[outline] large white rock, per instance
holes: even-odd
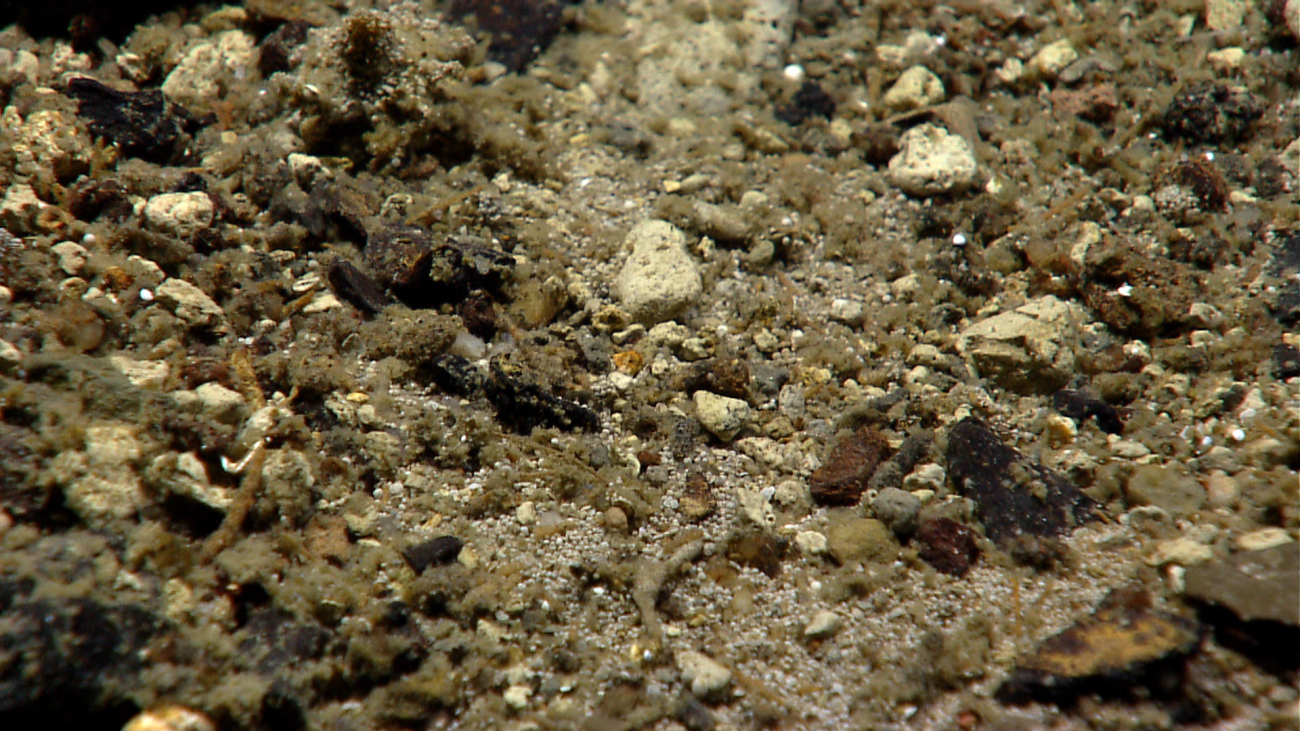
[[[704,654],[693,650],[683,650],[676,653],[675,659],[683,680],[690,685],[692,694],[699,698],[716,698],[730,683],[732,675],[730,670],[721,664]]]
[[[900,139],[900,152],[889,161],[887,176],[892,184],[912,195],[925,196],[961,191],[975,183],[978,175],[978,165],[972,150],[964,139],[928,122],[908,130]]]
[[[144,217],[151,227],[160,231],[182,237],[187,237],[211,225],[215,214],[215,207],[207,193],[195,192],[160,194],[149,199],[144,208]]]
[[[644,323],[656,323],[673,318],[689,307],[702,292],[703,286],[701,277],[695,261],[687,250],[685,234],[673,224],[659,220],[650,220],[639,224],[628,234],[627,243],[633,251],[615,281],[615,292],[628,314]]]
[[[199,42],[191,48],[163,82],[162,90],[167,97],[187,108],[205,111],[210,109],[234,86],[243,82],[248,70],[256,43],[253,37],[239,29],[219,33],[214,40]]]

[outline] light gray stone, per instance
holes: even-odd
[[[843,621],[841,617],[831,610],[823,609],[813,615],[806,626],[803,633],[806,639],[822,639],[833,635],[842,627]]]
[[[652,220],[639,223],[628,235],[627,242],[632,251],[615,282],[615,291],[625,310],[634,318],[648,324],[657,323],[674,318],[692,304],[700,295],[703,288],[701,276],[693,257],[686,251],[686,235],[675,226],[665,221]]]
[[[196,191],[192,192],[160,194],[149,199],[144,208],[144,218],[152,228],[176,236],[187,237],[211,225],[215,215],[215,206],[207,193]]]
[[[698,651],[682,650],[676,653],[675,660],[684,681],[689,684],[692,694],[699,698],[716,698],[729,686],[732,676],[731,671],[722,664]]]
[[[161,390],[170,374],[170,365],[165,361],[137,361],[129,356],[122,354],[113,354],[109,359],[110,363],[120,372],[136,387],[149,390]]]
[[[960,334],[959,347],[980,376],[988,378],[1001,387],[1020,393],[1050,393],[1065,385],[1075,371],[1075,361],[1072,350],[1060,341],[1076,315],[1069,304],[1049,295],[1029,302],[1013,311],[1001,313],[968,326]]]
[[[896,535],[903,536],[909,535],[916,530],[922,501],[910,492],[895,487],[887,487],[880,491],[873,504],[876,517],[888,526]]]
[[[220,100],[233,85],[239,82],[249,67],[255,44],[251,36],[238,29],[219,33],[213,40],[200,42],[193,46],[163,81],[162,92],[173,101],[187,108],[197,110],[210,110],[216,101]]]
[[[696,391],[693,397],[697,417],[705,428],[723,441],[730,441],[749,423],[751,416],[751,408],[748,403],[742,400],[718,395],[707,391]]]
[[[889,161],[887,176],[890,182],[908,194],[919,196],[928,196],[964,190],[976,182],[978,175],[978,164],[970,147],[964,139],[928,122],[908,130],[900,140],[900,152]]]
[[[218,330],[224,328],[224,311],[200,288],[182,279],[170,278],[163,282],[155,291],[156,298],[163,305],[173,310],[178,317],[192,327],[206,327]]]
[[[67,451],[56,456],[51,465],[49,475],[63,486],[64,498],[68,507],[90,526],[100,527],[113,521],[132,517],[146,504],[147,498],[141,482],[132,465],[142,455],[142,448],[134,429],[128,425],[107,423],[89,426],[86,430],[84,451]]]
[[[238,393],[215,382],[210,382],[199,386],[195,390],[203,415],[208,419],[232,425],[241,422],[245,416],[246,406],[244,398]]]
[[[924,66],[917,65],[910,68],[902,74],[882,98],[882,102],[893,110],[904,111],[936,104],[943,100],[945,92],[942,82],[934,73]]]
[[[191,499],[223,513],[228,509],[233,499],[230,488],[211,485],[206,466],[196,453],[192,452],[181,453],[169,452],[155,458],[146,471],[145,478],[153,488]]]

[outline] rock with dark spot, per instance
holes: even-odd
[[[129,217],[133,212],[133,207],[125,187],[113,177],[103,179],[84,179],[72,187],[68,206],[71,213],[80,220],[92,221],[104,216],[110,222],[119,223]]]
[[[855,505],[859,500],[878,465],[888,457],[889,447],[885,437],[874,427],[864,426],[840,442],[833,448],[826,461],[810,478],[809,485],[814,501],[824,505]]]
[[[1186,327],[1191,305],[1204,289],[1197,274],[1185,265],[1175,261],[1138,252],[1131,244],[1106,244],[1089,247],[1081,274],[1083,282],[1083,301],[1094,310],[1102,321],[1120,332],[1140,337],[1146,337]]]
[[[1141,688],[1158,693],[1169,686],[1168,677],[1181,674],[1183,660],[1198,647],[1201,636],[1200,625],[1194,620],[1151,609],[1149,596],[1143,591],[1117,590],[1107,597],[1093,613],[1059,634],[1045,640],[1035,649],[1019,659],[1012,674],[999,688],[995,697],[1004,704],[1019,704],[1034,700],[1045,702],[1066,702],[1085,693],[1126,696]]]
[[[1179,186],[1190,191],[1199,203],[1199,208],[1204,211],[1222,211],[1226,206],[1231,191],[1228,182],[1213,162],[1199,156],[1173,164],[1158,171],[1155,177],[1154,188],[1158,189],[1167,185]]]
[[[975,501],[979,517],[989,538],[1000,546],[1022,534],[1053,536],[1065,533],[1082,523],[1096,518],[1097,503],[1056,473],[1032,462],[1012,447],[1005,445],[997,434],[979,419],[968,417],[953,427],[949,435],[947,451],[948,471],[959,493]]]
[[[76,77],[68,81],[67,94],[78,102],[78,115],[89,120],[91,134],[102,137],[118,147],[125,155],[159,163],[166,163],[172,158],[187,135],[195,126],[193,118],[183,109],[167,101],[161,91],[121,92],[90,78]]]
[[[1279,380],[1286,380],[1300,375],[1300,349],[1293,345],[1283,343],[1275,346],[1273,353],[1274,366],[1273,375]]]
[[[1062,389],[1053,395],[1052,402],[1053,408],[1063,415],[1081,423],[1085,422],[1088,418],[1095,418],[1098,428],[1109,434],[1122,434],[1124,425],[1117,410],[1105,401],[1082,390],[1070,389]]]
[[[373,233],[367,241],[365,249],[366,263],[374,274],[377,282],[388,289],[410,307],[420,307],[431,303],[438,298],[429,290],[429,269],[433,254],[433,245],[429,233],[422,229],[406,226],[387,226]]]
[[[432,361],[431,368],[435,383],[445,392],[468,398],[474,398],[480,395],[486,380],[482,372],[466,358],[452,354],[443,354]]]
[[[721,395],[738,399],[747,400],[749,395],[750,371],[747,361],[739,358],[719,358],[712,363],[712,367],[706,378],[710,390]]]
[[[457,559],[464,545],[462,540],[452,535],[443,535],[424,542],[418,543],[405,549],[401,553],[411,567],[417,574],[434,565],[445,565],[451,563]]]
[[[362,311],[372,314],[378,313],[391,303],[389,298],[380,285],[349,262],[342,259],[334,259],[328,268],[327,277],[332,287],[338,295]]]
[[[1196,84],[1178,93],[1165,112],[1162,122],[1166,133],[1174,137],[1180,137],[1196,142],[1211,142],[1232,141],[1246,136],[1252,123],[1264,114],[1264,105],[1254,94],[1222,84],[1208,81]]]
[[[546,49],[558,33],[563,22],[563,3],[558,0],[453,0],[447,14],[452,20],[462,22],[472,19],[476,28],[490,36],[488,51],[489,58],[506,66],[509,70],[517,72],[524,70],[538,54]]]
[[[978,559],[980,552],[975,531],[951,519],[941,517],[925,521],[917,531],[913,539],[920,557],[938,571],[958,578],[964,577]]]
[[[779,108],[776,112],[776,117],[792,126],[797,126],[805,121],[814,117],[821,117],[825,119],[831,119],[834,115],[836,108],[836,102],[816,81],[806,80],[793,96],[789,105]]]
[[[764,530],[756,530],[740,536],[730,541],[727,547],[726,557],[737,564],[757,569],[770,578],[775,578],[781,574],[781,562],[789,548],[789,540]]]
[[[599,428],[599,418],[593,410],[581,404],[555,395],[527,379],[521,370],[499,359],[493,360],[484,393],[495,407],[501,423],[521,433],[527,433],[537,427],[554,427],[566,430],[582,429],[591,430]]]
[[[301,19],[285,23],[264,38],[259,45],[258,70],[263,78],[269,78],[273,73],[288,71],[292,68],[291,61],[294,50],[306,42],[311,25]]]

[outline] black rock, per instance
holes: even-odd
[[[416,544],[405,549],[401,553],[408,563],[417,574],[422,572],[431,565],[447,565],[456,560],[464,545],[462,540],[454,536],[448,535],[443,535],[421,543]]]
[[[1012,447],[1005,445],[996,433],[980,420],[970,416],[953,427],[949,434],[947,451],[948,471],[959,493],[975,501],[979,518],[984,526],[986,535],[1001,546],[1022,534],[1053,536],[1065,533],[1082,523],[1096,518],[1097,503],[1054,472],[1034,463]]]
[[[270,77],[273,73],[291,70],[291,57],[296,48],[306,42],[308,32],[312,26],[304,21],[298,20],[285,23],[264,38],[259,45],[258,70],[264,79]]]
[[[1095,418],[1098,428],[1109,434],[1122,434],[1124,425],[1117,410],[1108,403],[1081,390],[1071,389],[1062,389],[1053,395],[1052,406],[1061,414],[1081,423],[1090,418]]]
[[[78,115],[89,120],[90,133],[104,138],[116,146],[126,155],[157,163],[165,163],[172,159],[182,145],[178,145],[196,126],[193,117],[182,108],[167,101],[161,91],[121,92],[90,78],[76,77],[68,81],[67,95],[78,101]]]
[[[475,398],[480,395],[486,381],[484,374],[472,363],[464,357],[451,354],[444,354],[433,360],[431,366],[434,382],[445,392],[468,398]]]
[[[330,284],[338,295],[359,309],[372,314],[382,311],[391,301],[380,285],[349,262],[342,259],[335,259],[330,265],[327,274]]]
[[[833,117],[836,109],[836,102],[816,81],[806,80],[794,95],[789,105],[779,108],[776,112],[776,117],[792,126],[797,126],[810,118],[819,116],[829,120]]]
[[[453,0],[447,14],[454,21],[464,22],[472,18],[477,29],[490,35],[487,57],[504,65],[511,71],[519,72],[526,68],[537,55],[548,47],[559,31],[563,22],[563,3],[558,0]]]
[[[1251,124],[1263,115],[1264,107],[1259,98],[1249,92],[1236,90],[1226,85],[1213,82],[1201,82],[1182,91],[1176,95],[1164,114],[1163,125],[1167,134],[1199,142],[1232,141],[1246,136]]]
[[[1274,347],[1273,355],[1274,365],[1273,376],[1281,381],[1300,375],[1300,349],[1293,345],[1285,344],[1279,344]]]
[[[486,397],[496,407],[501,423],[521,433],[527,433],[537,427],[554,427],[566,430],[581,429],[594,430],[599,428],[599,417],[593,410],[581,404],[555,395],[525,379],[523,373],[499,359],[494,359],[485,388]]]

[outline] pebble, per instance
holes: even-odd
[[[881,99],[884,104],[894,110],[903,111],[934,105],[943,100],[945,91],[942,81],[934,73],[924,66],[918,65],[906,70]]]
[[[1029,62],[1029,67],[1038,73],[1040,77],[1048,79],[1054,78],[1065,68],[1078,59],[1078,53],[1073,47],[1069,39],[1062,39],[1041,48]]]
[[[122,727],[122,731],[215,731],[216,725],[204,714],[186,707],[177,705],[167,705],[140,712],[132,718]]]
[[[859,501],[877,467],[887,458],[889,450],[888,441],[876,428],[867,426],[838,442],[828,455],[824,464],[811,475],[809,485],[813,497],[819,504],[836,505],[854,505]]]
[[[917,467],[903,479],[903,489],[914,492],[927,491],[935,493],[942,489],[945,483],[947,475],[946,470],[940,465],[933,463],[928,463]]]
[[[215,382],[210,382],[197,387],[194,391],[205,417],[225,424],[236,424],[244,418],[245,402],[240,394]]]
[[[686,235],[673,224],[660,220],[651,220],[637,224],[627,236],[626,243],[633,251],[615,281],[615,293],[630,316],[647,324],[664,322],[680,314],[701,295],[703,287],[700,273],[695,261],[686,249]]]
[[[1221,471],[1212,471],[1204,482],[1210,507],[1217,508],[1231,508],[1236,505],[1240,497],[1240,488],[1234,478]]]
[[[127,378],[130,383],[138,388],[150,390],[161,390],[170,374],[170,364],[165,361],[138,361],[124,354],[115,354],[109,357],[110,363]],[[0,363],[4,356],[0,353]]]
[[[693,397],[697,417],[705,428],[724,442],[731,441],[750,421],[752,410],[745,400],[721,396],[708,391],[696,391]]]
[[[893,535],[881,521],[869,518],[853,518],[833,524],[827,532],[827,550],[840,564],[865,563],[873,559],[884,559],[891,558],[898,548]]]
[[[1248,11],[1250,3],[1246,0],[1205,0],[1205,19],[1206,27],[1213,31],[1230,30],[1241,26]]]
[[[521,525],[526,526],[535,524],[538,519],[538,515],[534,501],[523,501],[516,509],[516,519]]]
[[[71,276],[79,275],[85,266],[88,253],[84,246],[71,241],[63,241],[52,246],[51,250],[58,258],[58,265],[64,272]]]
[[[853,326],[861,324],[865,314],[862,303],[852,300],[841,298],[836,298],[831,302],[829,315],[832,319]]]
[[[987,377],[1004,388],[1020,393],[1051,393],[1064,386],[1077,370],[1071,348],[1062,347],[1061,340],[1069,328],[1070,306],[1053,296],[1049,295],[1031,301],[1013,311],[1000,313],[970,325],[961,331],[959,345],[981,377]]]
[[[200,288],[182,279],[170,278],[158,286],[154,294],[160,303],[173,310],[178,317],[192,327],[205,327],[217,330],[224,326],[224,311]]]
[[[892,184],[909,194],[917,196],[927,196],[961,191],[974,184],[978,176],[978,164],[970,147],[964,139],[928,122],[904,132],[899,142],[900,152],[889,161],[887,176]]]
[[[1267,636],[1264,641],[1275,642],[1285,638],[1283,625],[1300,628],[1300,559],[1300,546],[1294,540],[1265,550],[1239,552],[1223,560],[1203,563],[1188,569],[1185,575],[1185,592],[1190,598],[1227,607],[1243,621],[1251,624],[1255,630]],[[1260,623],[1253,620],[1269,620]]]
[[[15,368],[20,365],[24,357],[22,352],[14,345],[6,340],[0,339],[0,369],[9,370]]]
[[[925,521],[917,532],[914,541],[920,557],[938,571],[959,578],[965,576],[981,554],[975,531],[968,527],[949,518],[941,517]]]
[[[921,507],[921,500],[908,491],[893,487],[888,487],[881,490],[873,505],[876,517],[887,525],[898,536],[907,536],[915,531]]]
[[[1156,465],[1144,465],[1137,468],[1130,476],[1125,487],[1125,495],[1131,505],[1154,505],[1177,517],[1187,516],[1202,508],[1206,504],[1207,497],[1205,488],[1199,481],[1175,468],[1169,468]]]
[[[207,193],[196,191],[192,192],[160,194],[149,199],[144,208],[144,219],[155,229],[180,237],[188,237],[212,224],[215,214],[215,206]]]
[[[675,660],[684,681],[690,684],[692,694],[701,699],[717,697],[727,688],[731,681],[732,675],[730,670],[722,664],[700,652],[689,650],[683,650],[676,653]]]
[[[530,697],[532,693],[532,689],[526,685],[512,685],[503,692],[503,698],[507,704],[513,709],[517,711],[525,710],[528,706]]]
[[[825,535],[816,531],[801,531],[795,534],[794,543],[805,556],[819,556],[828,552],[828,541]]]
[[[844,625],[841,617],[831,610],[824,609],[817,612],[809,621],[803,632],[805,638],[812,639],[820,639],[828,637],[836,633]]]
[[[218,34],[213,42],[202,42],[193,46],[168,75],[162,85],[162,91],[170,99],[188,108],[207,110],[211,108],[215,100],[223,97],[223,87],[231,85],[244,73],[250,62],[255,44],[253,37],[239,30],[232,30]]]
[[[1182,566],[1190,566],[1213,558],[1213,553],[1210,547],[1186,537],[1174,539],[1160,542],[1150,556],[1145,560],[1149,566],[1160,567],[1170,564],[1174,564]]]
[[[49,468],[50,477],[64,485],[64,496],[68,507],[82,519],[95,527],[109,520],[129,518],[147,503],[147,497],[132,465],[140,458],[142,447],[132,427],[116,424],[98,424],[86,428],[84,452],[67,451],[59,454]]]
[[[1240,536],[1235,540],[1235,544],[1238,549],[1245,551],[1254,551],[1263,550],[1291,543],[1294,539],[1284,528],[1273,527],[1258,530]]]
[[[628,517],[625,511],[618,507],[611,507],[605,511],[603,516],[605,528],[613,533],[627,533],[629,524]]]

